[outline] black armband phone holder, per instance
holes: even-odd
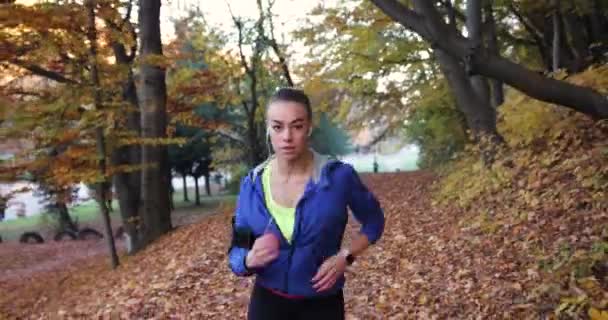
[[[251,249],[255,240],[255,238],[251,230],[246,227],[242,227],[236,228],[235,223],[235,216],[232,219],[232,239],[230,248],[235,247],[247,249]]]

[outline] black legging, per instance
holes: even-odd
[[[334,295],[326,297],[303,299],[291,299],[280,296],[256,284],[253,290],[250,301],[248,315],[248,320],[310,320],[342,320],[345,318],[344,311],[344,300],[342,291]]]

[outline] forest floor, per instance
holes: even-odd
[[[426,171],[364,175],[364,180],[381,201],[387,220],[385,232],[382,239],[362,256],[347,274],[347,284],[345,290],[347,319],[535,318],[553,314],[554,308],[581,308],[582,304],[593,316],[605,316],[588,299],[564,305],[564,289],[554,284],[552,275],[539,261],[537,252],[565,237],[583,238],[605,226],[607,214],[581,210],[574,212],[537,212],[534,218],[505,220],[494,223],[472,219],[468,212],[453,206],[434,205],[432,192],[436,176]],[[180,319],[185,318],[214,319],[244,319],[253,279],[236,277],[229,271],[226,254],[229,241],[231,209],[219,208],[215,214],[181,214],[180,226],[135,256],[126,256],[121,248],[121,264],[117,270],[111,270],[104,241],[86,241],[33,245],[4,243],[0,245],[0,292],[0,318],[35,318],[39,319],[104,317]],[[579,289],[588,295],[601,294],[606,299],[606,280],[601,272],[579,284]],[[356,231],[357,224],[351,219],[346,237]]]

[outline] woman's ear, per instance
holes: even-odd
[[[309,126],[308,136],[310,137],[312,134],[313,130],[312,125],[310,128]]]

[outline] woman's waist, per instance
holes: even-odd
[[[292,287],[289,293],[284,291],[285,290],[274,287],[272,283],[266,283],[261,277],[257,277],[255,284],[257,286],[271,294],[286,299],[296,301],[315,300],[328,298],[337,296],[342,294],[342,290],[344,282],[342,281],[337,281],[335,285],[327,290],[320,292],[318,292],[311,287],[313,286],[306,286],[306,288],[298,287]]]

